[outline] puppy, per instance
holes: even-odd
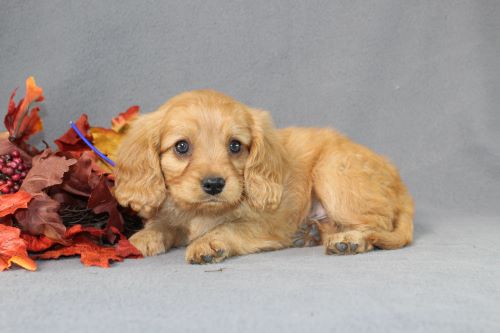
[[[414,208],[412,200],[397,171],[387,160],[330,129],[308,128],[275,129],[268,113],[248,107],[229,97],[215,91],[201,90],[181,94],[173,98],[154,112],[143,116],[135,122],[119,148],[115,172],[116,182],[115,196],[121,205],[131,207],[147,220],[144,228],[129,239],[144,255],[151,256],[166,252],[172,247],[187,246],[186,262],[199,264],[219,262],[228,257],[295,246],[323,245],[327,254],[354,254],[369,251],[374,248],[391,249],[403,247],[412,241]]]

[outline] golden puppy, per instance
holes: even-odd
[[[146,219],[145,227],[130,238],[131,242],[146,256],[160,254],[174,247],[187,245],[186,260],[191,263],[209,263],[218,262],[228,257],[295,246],[323,245],[327,254],[351,254],[369,251],[375,247],[393,249],[405,246],[412,241],[414,208],[412,200],[395,168],[387,160],[330,129],[300,128],[275,129],[267,112],[250,108],[218,92],[206,90],[181,93],[154,112],[143,116],[134,123],[118,152],[116,171],[116,196],[120,204],[131,207]]]

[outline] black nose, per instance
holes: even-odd
[[[218,177],[216,178],[204,178],[201,183],[203,190],[207,193],[211,195],[215,195],[221,193],[225,185],[225,180],[222,178]]]

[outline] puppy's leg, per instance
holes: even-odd
[[[272,222],[266,223],[237,221],[239,222],[228,223],[220,225],[201,237],[195,240],[187,247],[185,259],[188,263],[195,264],[216,263],[221,261],[228,257],[284,248],[291,245],[291,239],[283,237],[274,233],[269,229]]]
[[[146,222],[145,227],[130,237],[130,242],[145,256],[152,256],[167,252],[169,249],[177,243],[180,236],[179,234],[179,230],[169,227],[164,221],[156,220],[151,220]]]
[[[331,220],[336,226],[335,231],[322,229],[321,238],[327,254],[355,254],[372,250],[375,246],[383,248],[396,248],[401,247],[411,242],[413,205],[395,168],[382,158],[364,148],[354,144],[346,144],[343,151],[328,152],[319,159],[314,172],[314,191],[325,208]]]

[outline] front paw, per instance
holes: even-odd
[[[195,241],[188,246],[186,250],[186,261],[191,264],[198,264],[217,263],[222,261],[227,258],[229,254],[226,246],[223,242],[216,240],[210,241],[202,238]]]
[[[143,229],[130,237],[129,241],[145,256],[152,256],[160,254],[166,252],[165,241],[164,235],[160,232],[155,230],[151,230]]]

